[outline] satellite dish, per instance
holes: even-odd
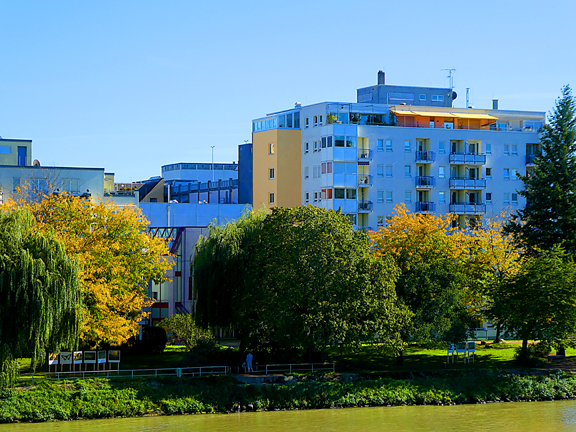
[[[452,91],[452,100],[455,100],[457,97],[457,93],[454,91]]]
[[[33,162],[33,166],[38,167],[42,166],[41,165],[39,161],[40,160],[35,159]]]

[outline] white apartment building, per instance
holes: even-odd
[[[495,100],[492,109],[452,108],[452,100],[456,97],[450,88],[405,87],[385,85],[383,75],[379,75],[379,85],[357,90],[357,103],[324,102],[269,115],[253,122],[254,155],[259,154],[259,165],[266,164],[270,147],[280,150],[283,144],[268,141],[283,138],[281,134],[270,135],[270,129],[281,129],[282,117],[291,114],[299,117],[300,149],[293,144],[285,146],[284,154],[275,154],[270,167],[264,165],[260,176],[254,166],[254,183],[261,183],[254,191],[254,206],[286,204],[280,195],[288,183],[300,189],[300,202],[289,205],[313,205],[330,209],[342,209],[359,229],[377,229],[398,203],[404,203],[411,212],[441,214],[452,213],[458,215],[457,224],[462,227],[476,224],[484,217],[495,217],[503,211],[509,212],[525,206],[524,199],[517,193],[523,186],[517,175],[525,175],[533,163],[533,155],[539,151],[539,130],[545,123],[545,112],[499,110]],[[280,158],[300,162],[300,179],[282,177]],[[266,182],[270,182],[268,194],[260,192],[266,190]],[[292,154],[299,149],[300,155]]]

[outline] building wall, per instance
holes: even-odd
[[[104,168],[98,168],[52,167],[39,167],[29,166],[25,167],[11,166],[0,166],[0,187],[4,194],[4,199],[14,196],[14,189],[17,184],[26,189],[26,184],[33,190],[38,187],[45,192],[52,192],[57,189],[79,195],[88,191],[91,195],[91,198],[96,201],[103,198],[104,194]]]
[[[300,187],[301,159],[300,154],[301,148],[300,129],[272,129],[253,133],[253,198],[254,208],[291,207],[300,205]],[[274,193],[274,203],[270,202],[270,193]],[[270,169],[274,169],[274,178],[270,178]],[[270,152],[270,145],[274,145],[274,152]]]
[[[238,198],[238,202],[242,204],[252,204],[253,200],[252,190],[253,188],[253,153],[252,143],[239,145],[238,150],[239,170],[238,175],[239,181]]]
[[[177,163],[162,166],[162,177],[167,181],[172,180],[195,181],[204,183],[209,181],[221,179],[221,180],[238,179],[238,164],[232,163],[215,163]]]
[[[251,209],[251,205],[241,204],[217,204],[173,203],[147,203],[141,202],[139,206],[143,213],[150,222],[150,227],[174,227],[197,226],[204,227],[211,223],[222,224],[239,218],[243,212]]]
[[[26,158],[24,166],[31,166],[32,150],[32,140],[12,139],[6,139],[0,138],[0,165],[7,165],[18,166],[18,148],[22,147],[26,149]]]

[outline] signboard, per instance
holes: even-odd
[[[72,363],[72,352],[61,352],[60,355],[60,362],[62,365],[66,364],[71,365]]]
[[[73,361],[74,365],[78,364],[82,364],[83,358],[82,351],[78,351],[73,353]]]
[[[111,363],[120,363],[120,350],[109,350],[108,353],[108,362]]]
[[[48,355],[48,364],[49,366],[54,365],[58,365],[58,354],[54,353]]]
[[[84,363],[87,364],[96,364],[96,351],[85,351],[84,354]]]
[[[106,352],[105,350],[101,350],[97,352],[97,363],[100,364],[106,363]]]

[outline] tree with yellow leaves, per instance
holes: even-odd
[[[103,344],[120,345],[138,332],[138,323],[148,315],[142,310],[152,302],[147,295],[149,280],[161,281],[165,272],[172,265],[164,257],[169,254],[164,240],[150,238],[146,233],[147,221],[138,209],[131,207],[119,207],[87,200],[61,193],[44,196],[42,200],[13,202],[4,205],[5,212],[15,207],[24,207],[29,209],[36,219],[38,231],[53,231],[57,239],[65,245],[67,254],[76,258],[81,267],[80,276],[82,291],[82,309],[80,327],[80,339],[89,346],[96,347]]]

